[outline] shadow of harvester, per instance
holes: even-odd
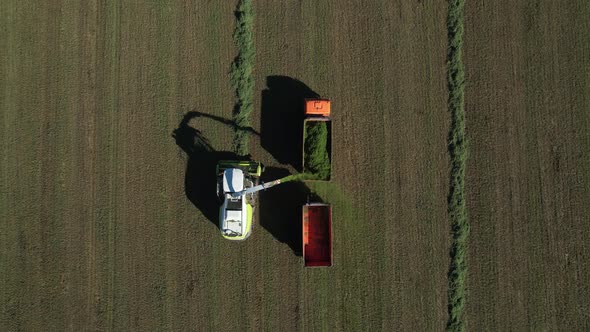
[[[262,226],[279,241],[288,245],[295,255],[302,256],[302,209],[303,205],[310,201],[321,202],[321,198],[314,194],[304,182],[296,181],[292,181],[280,185],[261,193],[260,198],[260,222]],[[267,167],[263,179],[268,181],[281,178],[290,175],[288,170],[281,168]]]
[[[205,136],[203,136],[202,132],[190,126],[189,123],[193,118],[203,116],[203,113],[195,112],[188,112],[183,118],[179,126],[172,134],[178,146],[186,153],[188,158],[185,176],[185,194],[195,207],[197,207],[205,217],[218,228],[218,212],[219,204],[216,192],[216,165],[219,160],[230,159],[237,159],[238,157],[235,153],[227,151],[215,151]]]

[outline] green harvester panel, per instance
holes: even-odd
[[[238,168],[248,172],[251,176],[260,177],[262,173],[262,167],[263,169],[262,163],[253,161],[239,161],[223,160],[218,162],[217,167],[217,174],[224,171],[225,169],[234,168]]]

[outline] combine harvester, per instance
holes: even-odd
[[[263,168],[261,162],[247,161],[220,161],[217,166],[217,194],[221,202],[219,226],[223,237],[230,240],[244,240],[250,237],[253,220],[253,214],[257,196],[257,192],[272,187],[281,183],[281,179],[266,183],[259,184]]]

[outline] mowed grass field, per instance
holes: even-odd
[[[214,160],[231,156],[234,132],[229,124],[235,100],[228,73],[237,51],[233,38],[235,1],[69,2],[1,1],[0,84],[2,112],[0,186],[0,330],[165,330],[194,331],[443,330],[446,324],[450,234],[447,201],[449,178],[446,4],[432,1],[294,1],[255,0],[254,45],[256,49],[255,94],[250,153],[267,165],[267,178],[300,171],[302,120],[298,103],[306,96],[318,95],[332,99],[332,181],[328,183],[291,183],[262,192],[251,238],[236,244],[222,238],[216,225]],[[588,47],[586,15],[581,0],[578,7],[530,7],[525,4],[467,2],[465,47],[467,128],[471,151],[465,187],[471,219],[467,309],[467,326],[470,330],[588,328],[588,215],[586,206],[589,190]],[[305,269],[300,254],[299,209],[312,191],[333,206],[334,266],[327,269]]]
[[[2,1],[2,131],[2,192],[1,287],[2,305],[0,324],[1,330],[119,330],[204,329],[229,321],[220,317],[223,301],[238,303],[235,293],[216,279],[222,272],[239,281],[235,276],[241,269],[225,268],[223,246],[215,226],[204,218],[185,196],[184,185],[187,157],[171,136],[186,112],[196,109],[219,115],[230,113],[233,104],[231,90],[225,77],[234,52],[231,36],[234,4],[224,2],[170,5],[69,2]],[[230,145],[232,132],[209,121],[201,121],[199,129],[220,149]],[[246,280],[232,287],[242,290]]]
[[[137,4],[15,1],[2,3],[2,147],[1,330],[240,330],[386,329],[391,328],[429,330],[442,328],[446,320],[446,274],[448,262],[447,181],[444,5],[392,3],[368,6],[359,1],[341,4],[256,1],[255,44],[257,51],[255,112],[250,120],[261,136],[253,136],[250,147],[254,157],[266,162],[275,175],[290,172],[301,151],[279,151],[262,143],[287,140],[276,129],[292,134],[292,127],[270,115],[270,122],[262,118],[263,98],[269,76],[283,76],[270,92],[281,91],[283,81],[298,80],[334,102],[332,184],[309,186],[334,206],[334,268],[304,270],[293,239],[301,237],[296,225],[301,201],[291,201],[292,190],[303,194],[303,185],[286,185],[282,191],[262,193],[258,219],[250,239],[240,244],[223,240],[214,223],[216,208],[208,205],[211,173],[196,174],[211,156],[187,154],[186,135],[205,136],[217,156],[231,149],[232,129],[210,116],[231,119],[234,99],[227,73],[236,51],[232,38],[235,3],[230,1]],[[195,112],[172,138],[186,113]]]
[[[298,213],[308,187],[290,184],[261,195],[260,208],[252,236],[241,244],[223,240],[216,226],[216,203],[208,201],[214,193],[213,170],[201,165],[231,149],[233,129],[210,116],[231,119],[235,99],[227,74],[236,51],[233,39],[235,1],[116,3],[2,1],[1,75],[2,113],[1,302],[0,329],[5,330],[293,330],[390,328],[429,330],[442,328],[446,320],[446,273],[448,262],[447,181],[444,5],[391,3],[368,6],[359,1],[342,4],[255,1],[256,97],[251,123],[261,135],[252,137],[250,149],[254,157],[267,163],[273,174],[293,172],[292,159],[301,158],[301,151],[279,151],[261,146],[274,140],[281,141],[274,130],[284,124],[268,113],[282,110],[265,107],[269,121],[262,119],[263,95],[269,75],[298,80],[320,95],[334,99],[332,184],[309,186],[334,206],[334,268],[305,270],[293,239],[299,237]],[[206,138],[214,151],[208,155],[185,153],[192,134]],[[179,128],[188,111],[194,114]],[[282,88],[281,78],[270,94]]]
[[[589,263],[590,209],[590,51],[589,23],[590,5],[587,1],[570,1],[566,3],[525,1],[467,1],[465,19],[466,116],[471,155],[468,163],[466,187],[471,224],[467,311],[467,328],[474,331],[523,330],[559,330],[578,331],[590,329],[590,267]]]
[[[301,160],[300,133],[288,129],[293,126],[302,127],[300,117],[288,115],[297,95],[307,96],[315,94],[332,99],[332,180],[330,184],[309,186],[333,204],[334,266],[327,270],[302,269],[299,261],[289,268],[299,279],[299,313],[284,312],[306,330],[357,330],[372,329],[433,330],[445,328],[446,318],[448,254],[450,229],[446,214],[446,197],[448,190],[448,154],[446,146],[449,119],[446,110],[446,37],[444,3],[376,2],[370,5],[363,1],[333,2],[256,1],[255,41],[257,49],[256,83],[260,98],[252,123],[260,119],[261,144],[252,145],[254,156],[265,161],[266,151],[276,152],[274,157],[284,163],[299,165]],[[284,192],[281,187],[263,194],[262,198]],[[275,111],[284,114],[276,121],[268,120]],[[273,138],[284,142],[273,144]],[[283,153],[282,148],[295,152]],[[261,232],[253,236],[267,235]]]

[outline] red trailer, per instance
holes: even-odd
[[[327,267],[332,266],[332,221],[331,206],[327,204],[317,203],[309,203],[303,206],[303,219],[302,223],[303,229],[303,255],[305,267]]]

